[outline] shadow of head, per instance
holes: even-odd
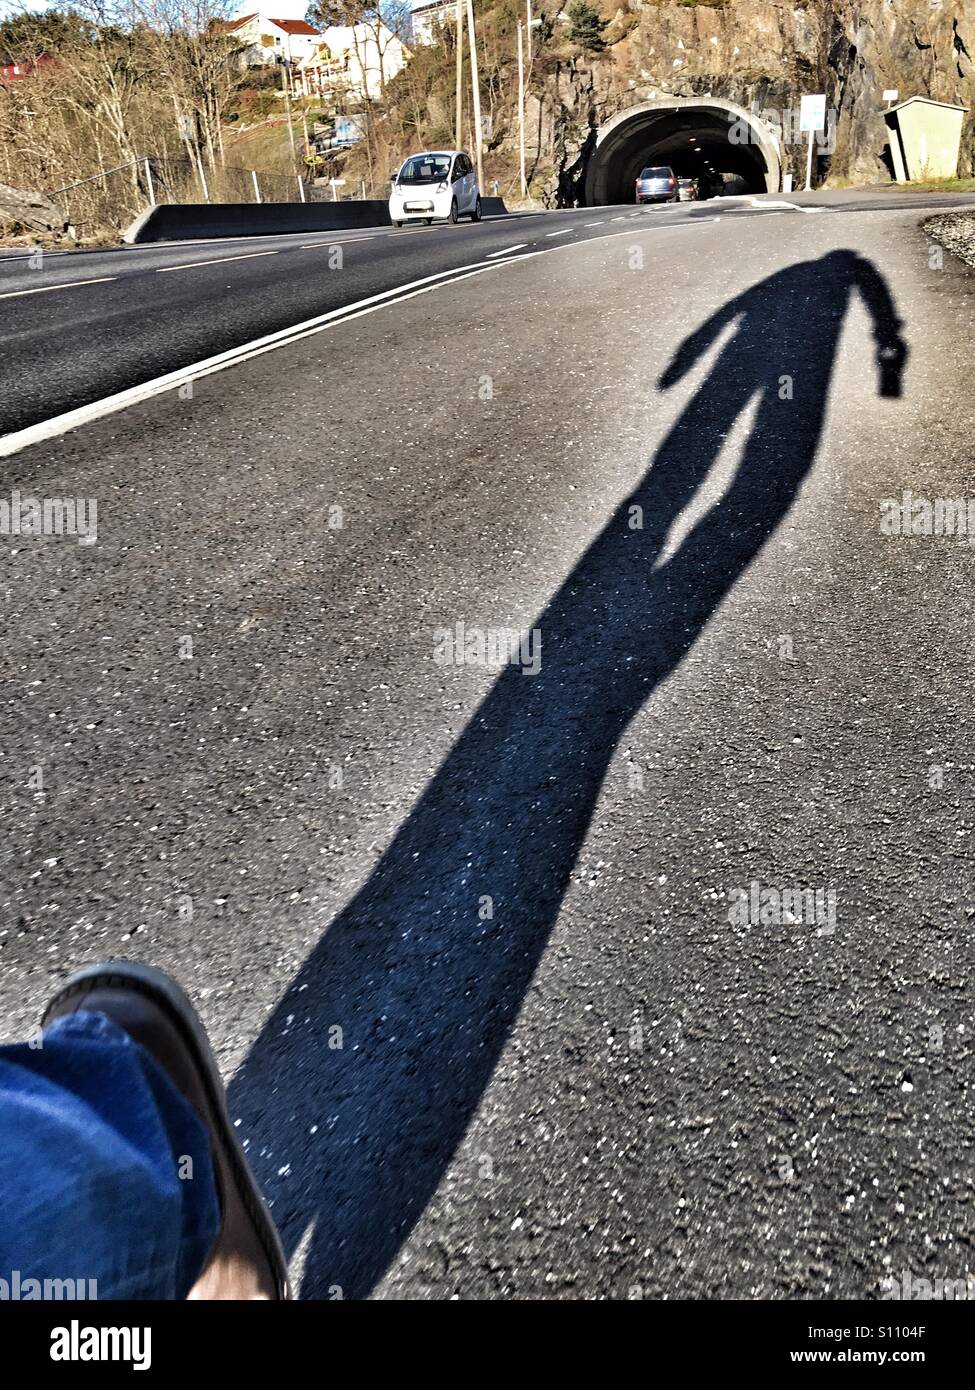
[[[679,346],[659,385],[674,386],[721,337],[723,344],[633,493],[613,514],[534,623],[541,635],[541,667],[534,676],[508,665],[498,677],[363,886],[325,932],[276,1007],[231,1086],[231,1097],[289,1252],[310,1228],[303,1296],[364,1296],[380,1278],[444,1176],[474,1115],[528,989],[562,900],[619,738],[659,682],[680,662],[717,606],[785,517],[816,455],[843,318],[854,292],[866,303],[876,341],[881,394],[898,395],[906,353],[891,295],[877,269],[853,251],[841,251],[779,271],[723,305]],[[757,407],[732,483],[665,563],[660,561],[664,536],[710,470],[737,416],[757,398]]]

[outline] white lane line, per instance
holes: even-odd
[[[604,223],[605,219],[598,221],[589,223],[584,225],[585,227],[589,228],[605,224]]]
[[[545,234],[549,238],[561,236],[569,233],[574,229],[570,227]]]
[[[610,219],[610,221],[615,222],[625,220],[625,214],[617,217]]]
[[[520,263],[524,260],[569,249],[576,250],[623,236],[639,235],[654,230],[684,230],[687,224],[673,224],[669,227],[655,228],[651,225],[629,232],[621,232],[545,250],[531,251],[512,260],[486,261],[441,272],[391,289],[276,332],[65,413],[0,437],[0,457],[9,457],[32,445],[64,434],[81,426],[163,394],[186,383],[221,371],[324,331],[331,326],[361,317],[436,289],[446,282],[452,283]]]
[[[212,259],[159,268],[154,273],[169,273],[202,266],[222,264],[234,261],[278,255],[279,251],[265,251],[256,253],[249,253],[239,256]]]
[[[24,290],[0,293],[0,299],[30,295],[58,290],[84,286],[112,281],[118,278],[117,276],[109,276],[75,282],[68,282],[60,284],[45,286]]]
[[[128,243],[116,249],[134,253],[167,250],[183,250],[213,248],[240,243],[259,245],[271,240],[287,243],[280,249],[293,249],[298,236],[318,234],[326,235],[330,229],[310,227],[293,233],[282,232],[251,234],[229,237],[212,237],[164,240],[140,243]],[[369,228],[339,227],[334,229],[337,235],[346,236],[361,232],[375,232],[375,226]],[[65,252],[58,255],[99,254],[103,252]]]
[[[250,342],[28,427],[0,437],[0,457],[8,457],[31,445],[63,434],[68,431],[156,396],[187,382],[207,376],[322,331],[334,323],[373,312],[394,300],[408,299],[436,288],[448,278],[457,279],[499,268],[507,263],[502,261],[494,265],[471,265],[437,273],[339,308]]]
[[[750,198],[751,206],[758,208],[772,208],[796,211],[802,213],[820,213],[826,211],[825,207],[815,206],[808,207],[783,201],[763,201],[757,198]]]
[[[524,248],[529,243],[520,243],[495,252],[486,254],[486,259],[491,259],[507,255],[513,252]]]
[[[763,200],[753,196],[743,195],[733,195],[729,199],[723,200],[731,204],[727,210],[732,211],[743,211],[748,209],[740,200],[747,197],[749,206],[758,209],[777,209],[803,213],[821,213],[826,211],[826,207],[816,206],[808,207],[780,200]]]
[[[371,241],[378,238],[373,236],[365,236],[367,237],[337,238],[328,241],[322,241],[317,243],[303,244],[300,249],[312,249],[327,248],[335,245],[354,244],[361,242]]]

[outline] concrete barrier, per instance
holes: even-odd
[[[149,209],[136,218],[122,236],[126,244],[229,237],[318,232],[391,225],[386,200],[350,200],[338,202],[227,204],[168,204]],[[502,198],[483,198],[482,209],[485,215],[507,214]]]

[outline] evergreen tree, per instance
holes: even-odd
[[[579,44],[586,53],[600,53],[607,47],[602,33],[610,21],[601,18],[597,7],[586,0],[575,0],[568,7],[567,11],[570,22],[568,37],[570,41]]]

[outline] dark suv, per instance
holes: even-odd
[[[677,180],[672,169],[667,166],[656,166],[643,169],[636,181],[636,202],[643,203],[674,202],[678,200],[678,189]]]

